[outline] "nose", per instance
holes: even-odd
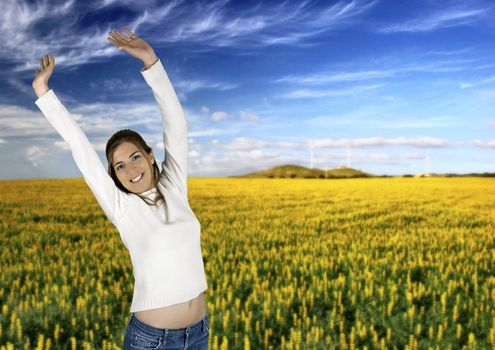
[[[138,174],[139,176],[139,172],[138,169],[132,168],[134,169],[127,169],[126,174],[128,178],[137,176]]]

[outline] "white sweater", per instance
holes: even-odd
[[[107,172],[95,150],[84,133],[51,89],[34,102],[50,123],[69,145],[74,159],[96,199],[109,219],[117,229],[124,244],[129,252],[133,268],[134,280],[134,290],[130,312],[135,312],[163,307],[185,302],[194,298],[207,289],[200,239],[200,224],[189,204],[187,193],[187,123],[180,103],[160,60],[147,69],[141,69],[141,73],[150,87],[157,102],[162,117],[165,158],[161,165],[161,169],[158,190],[164,195],[165,202],[161,201],[158,207],[149,205],[135,194],[121,191]],[[157,188],[139,194],[155,199]]]

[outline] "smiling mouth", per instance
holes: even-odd
[[[142,180],[143,176],[144,173],[142,173],[137,177],[135,178],[130,180],[131,183],[136,183]]]

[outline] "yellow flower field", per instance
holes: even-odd
[[[206,295],[210,320],[210,349],[495,349],[495,178],[387,178],[331,180],[319,179],[271,179],[189,178],[189,202],[201,224],[201,239],[208,284]],[[0,229],[1,245],[0,268],[0,349],[120,349],[128,319],[133,287],[132,267],[129,256],[115,228],[104,214],[83,179],[0,181]]]

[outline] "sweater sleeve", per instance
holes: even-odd
[[[55,94],[53,90],[51,89],[35,101],[36,104],[49,122],[69,145],[74,159],[83,176],[104,212],[111,222],[116,226],[127,206],[128,194],[118,188],[104,167],[95,150],[82,130]]]
[[[158,105],[161,114],[163,125],[163,136],[165,152],[165,157],[162,163],[162,170],[160,176],[160,180],[167,180],[178,188],[187,199],[187,153],[188,149],[187,130],[187,123],[184,112],[173,87],[163,66],[160,59],[147,69],[142,68],[141,72],[146,82],[151,88]]]

